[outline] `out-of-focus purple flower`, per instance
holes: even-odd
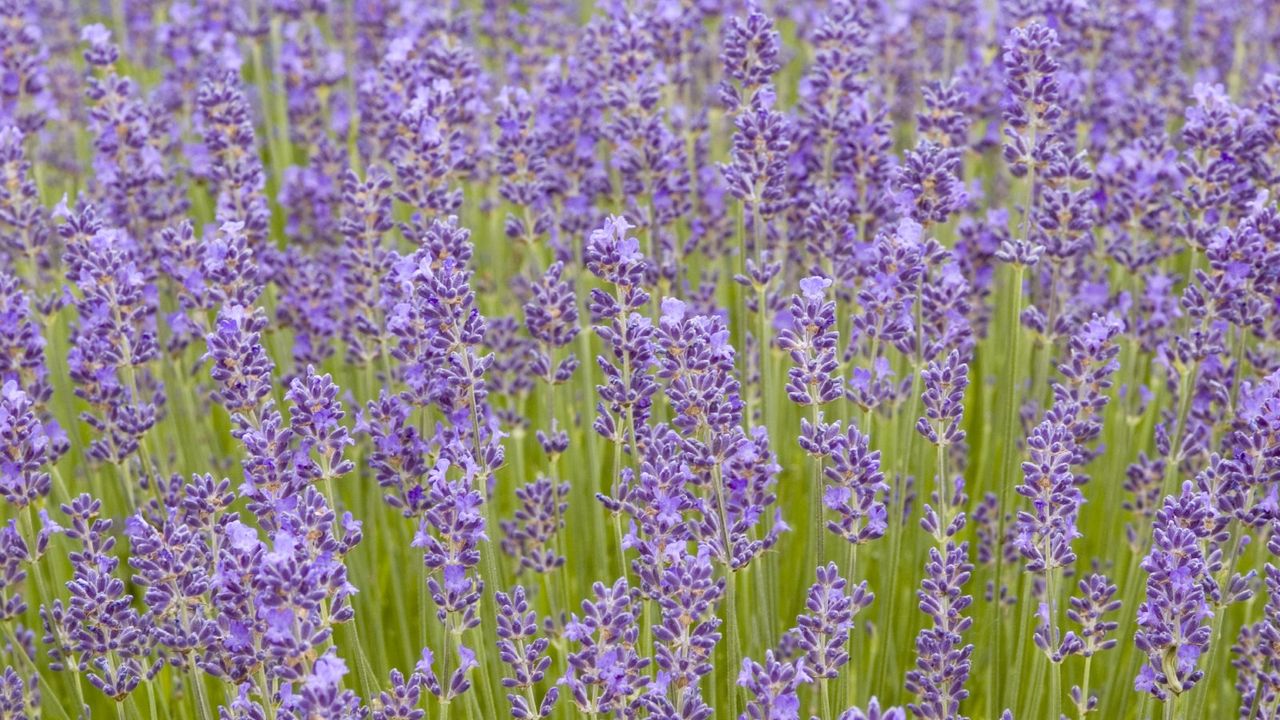
[[[58,458],[59,448],[65,445],[65,439],[59,440],[56,425],[51,427],[36,416],[33,401],[13,380],[5,380],[0,391],[0,457],[0,496],[17,509],[22,509],[38,499],[47,496],[51,488],[51,482],[47,467]]]
[[[0,677],[0,711],[7,713],[16,718],[21,717],[34,717],[42,706],[41,688],[35,675],[25,678],[11,666],[6,666]]]
[[[0,122],[0,178],[4,180],[0,193],[0,246],[9,256],[10,262],[16,265],[21,264],[29,283],[47,269],[51,259],[49,255],[49,214],[41,202],[38,188],[24,146],[25,136],[19,129]],[[36,292],[40,288],[28,286],[25,292]],[[0,62],[24,61],[17,57]],[[12,26],[6,26],[0,33],[12,31]],[[0,98],[3,98],[3,89],[0,85]],[[18,268],[11,268],[8,272],[16,272]],[[0,7],[0,16],[5,8]]]
[[[555,537],[563,529],[565,512],[568,506],[566,501],[570,488],[569,483],[555,483],[546,478],[540,478],[515,490],[515,495],[519,505],[512,520],[501,522],[501,544],[504,551],[518,560],[521,568],[536,573],[547,573],[564,565],[565,558],[556,551]]]
[[[92,407],[80,417],[100,434],[90,442],[90,455],[100,461],[121,462],[137,450],[142,436],[156,423],[165,398],[163,386],[147,368],[159,352],[155,322],[156,300],[154,287],[138,257],[138,248],[122,230],[103,228],[90,208],[70,220],[58,229],[66,240],[65,259],[68,279],[75,285],[79,321],[73,332],[73,346],[67,358],[71,377],[77,384],[75,393]]]
[[[920,132],[934,143],[951,148],[966,148],[971,119],[966,113],[967,107],[964,91],[955,80],[946,83],[937,81],[926,84],[922,89],[922,99],[924,103],[924,111],[916,114]]]
[[[471,114],[464,94],[457,85],[443,77],[419,88],[396,118],[390,155],[397,179],[396,197],[406,203],[439,217],[456,213],[462,202],[462,191],[456,184],[462,179],[468,167],[466,148],[466,126]]]
[[[1112,385],[1111,377],[1119,367],[1118,359],[1119,349],[1115,341],[1123,329],[1116,316],[1095,316],[1072,335],[1068,343],[1068,360],[1059,366],[1065,381],[1053,383],[1054,407],[1075,412],[1066,417],[1057,412],[1058,420],[1068,427],[1074,443],[1072,465],[1084,466],[1098,453],[1087,446],[1101,434],[1102,426],[1101,416],[1109,400],[1106,392]]]
[[[0,620],[7,622],[20,621],[28,608],[26,597],[29,592],[24,586],[27,575],[27,566],[34,556],[18,529],[16,521],[11,520],[0,529]]]
[[[333,354],[346,311],[343,304],[345,275],[341,272],[341,255],[336,251],[327,248],[310,255],[304,254],[294,245],[278,254],[274,261],[279,266],[274,277],[278,291],[276,313],[277,325],[292,332],[293,337],[292,354],[296,367],[321,363]]]
[[[12,127],[21,133],[28,134],[40,130],[50,117],[48,106],[52,99],[46,91],[49,80],[47,65],[49,58],[49,49],[45,41],[37,12],[20,2],[12,0],[0,4],[0,45],[13,50],[0,61],[0,74],[5,78],[0,88],[0,127]]]
[[[381,355],[386,357],[388,340],[379,306],[378,290],[388,256],[387,238],[393,227],[391,190],[393,182],[386,171],[371,170],[363,182],[351,171],[344,174],[342,186],[342,207],[339,230],[345,240],[339,258],[344,274],[343,286],[349,306],[344,318],[342,337],[347,346],[347,357],[365,366]]]
[[[265,175],[257,148],[251,112],[241,88],[237,72],[206,78],[198,89],[197,102],[205,147],[211,158],[211,176],[217,199],[217,219],[223,222],[233,221],[242,223],[249,247],[258,261],[262,278],[270,275],[267,239],[269,216],[265,195]]]
[[[508,213],[505,223],[506,236],[514,241],[532,247],[551,229],[554,219],[549,212],[550,194],[556,183],[547,159],[548,136],[553,131],[535,118],[536,104],[525,89],[507,87],[498,96],[499,107],[495,119],[498,131],[495,146],[500,195],[521,210],[522,214]]]
[[[530,335],[539,343],[539,349],[533,360],[531,370],[551,384],[562,384],[568,381],[578,366],[577,359],[571,351],[563,358],[557,358],[559,349],[569,344],[579,332],[576,298],[572,281],[563,279],[564,263],[557,262],[550,265],[542,278],[532,287],[532,299],[524,305],[525,323]]]

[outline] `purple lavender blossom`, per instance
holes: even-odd
[[[916,641],[918,657],[915,669],[908,672],[906,677],[907,689],[917,695],[917,702],[908,706],[914,715],[925,720],[948,720],[959,716],[960,703],[970,695],[964,687],[972,667],[973,644],[963,645],[962,633],[970,627],[972,620],[962,614],[972,601],[971,596],[961,594],[973,570],[968,561],[968,545],[948,542],[944,553],[932,547],[919,594],[920,609],[930,617],[933,626],[921,630]]]
[[[791,327],[780,332],[778,346],[788,352],[796,365],[788,370],[787,394],[790,399],[801,406],[820,405],[831,402],[841,396],[842,381],[837,372],[838,366],[836,355],[838,341],[835,313],[836,304],[826,299],[826,292],[832,281],[826,278],[814,276],[800,281],[801,294],[792,297],[790,309]]]
[[[823,506],[836,514],[837,519],[827,521],[826,528],[854,545],[865,543],[883,536],[887,529],[888,519],[884,496],[889,490],[881,470],[880,452],[870,450],[868,438],[851,423],[846,431],[842,433],[839,421],[831,424],[819,423],[815,426],[802,418],[800,444],[803,449],[824,459],[823,476],[826,482],[823,497]]]
[[[563,529],[565,512],[568,506],[566,499],[570,491],[569,483],[555,483],[546,478],[540,478],[515,490],[515,495],[519,505],[512,520],[501,522],[502,539],[501,543],[503,550],[518,561],[521,568],[534,573],[547,573],[563,566],[566,558],[557,552],[556,536]]]
[[[741,671],[736,683],[751,693],[752,698],[748,703],[746,712],[740,716],[740,720],[751,718],[775,718],[779,720],[799,720],[801,704],[798,694],[800,685],[814,682],[808,673],[804,658],[792,663],[776,659],[773,650],[766,650],[764,664],[757,663],[748,658],[743,658]]]
[[[557,262],[549,266],[542,278],[533,288],[532,299],[524,305],[525,323],[530,335],[539,343],[540,349],[534,358],[532,370],[549,383],[562,384],[568,381],[577,367],[578,361],[571,351],[563,358],[557,358],[558,350],[573,341],[579,331],[576,298],[572,281],[563,279],[564,263]]]
[[[1073,443],[1069,430],[1060,423],[1046,420],[1033,430],[1028,439],[1029,459],[1023,463],[1024,482],[1016,487],[1016,492],[1031,501],[1031,511],[1018,511],[1014,527],[1017,549],[1028,560],[1027,568],[1029,572],[1040,573],[1070,565],[1076,558],[1070,544],[1080,536],[1076,524],[1083,497],[1075,482],[1070,465]]]
[[[1186,483],[1179,498],[1167,498],[1161,510],[1156,514],[1151,551],[1141,564],[1148,574],[1145,601],[1137,608],[1138,628],[1135,638],[1136,645],[1147,657],[1135,680],[1135,689],[1167,702],[1192,688],[1205,675],[1198,665],[1200,657],[1207,649],[1211,631],[1203,621],[1212,615],[1206,590],[1207,571],[1197,532],[1205,525],[1204,521],[1210,513],[1206,497],[1193,491],[1190,483]]]
[[[537,615],[530,609],[523,586],[516,586],[512,594],[495,593],[499,612],[497,623],[498,649],[501,660],[510,667],[512,676],[503,679],[502,685],[512,691],[507,695],[512,709],[512,717],[518,720],[529,720],[548,717],[554,708],[559,695],[559,686],[548,689],[539,703],[534,701],[535,687],[545,676],[552,660],[546,654],[550,643],[546,637],[537,637]]]
[[[817,571],[817,582],[808,589],[805,605],[805,612],[797,618],[798,647],[804,653],[805,667],[809,675],[818,680],[833,679],[837,676],[841,667],[850,661],[846,646],[856,613],[868,607],[874,599],[874,594],[868,591],[866,580],[850,589],[848,581],[839,576],[836,564],[830,563]]]
[[[636,653],[639,630],[633,609],[639,601],[636,591],[630,588],[625,579],[620,579],[610,588],[598,582],[592,586],[592,599],[582,601],[582,618],[574,614],[565,629],[565,637],[578,647],[568,654],[568,669],[560,682],[566,687],[576,707],[583,713],[619,713],[628,711],[649,680],[645,669],[651,661]]]

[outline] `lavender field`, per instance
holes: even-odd
[[[63,720],[615,720],[1280,720],[1280,2],[1183,0],[0,0],[0,719]]]

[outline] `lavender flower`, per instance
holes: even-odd
[[[638,629],[633,609],[638,600],[635,591],[629,587],[625,579],[619,579],[611,588],[597,582],[592,587],[592,600],[584,600],[582,604],[583,618],[573,615],[565,630],[566,638],[579,647],[568,655],[568,669],[562,681],[580,712],[593,714],[627,712],[649,680],[645,670],[650,661],[637,653]]]
[[[958,176],[960,155],[952,149],[937,145],[927,140],[922,140],[913,151],[908,152],[904,163],[895,170],[893,184],[902,213],[924,226],[948,222],[948,218],[962,209],[969,199]]]
[[[329,375],[319,375],[309,365],[304,375],[294,379],[286,396],[291,405],[291,425],[294,435],[300,442],[294,461],[299,473],[308,479],[328,484],[334,478],[350,473],[355,467],[354,461],[344,458],[345,447],[355,444],[347,428],[340,423],[346,414],[337,398],[339,389]]]
[[[210,372],[218,387],[214,392],[214,400],[233,413],[252,414],[262,407],[272,390],[272,375],[274,364],[263,347],[261,335],[267,324],[265,312],[260,308],[248,309],[235,304],[225,306],[220,310],[212,332],[207,337],[208,352],[206,356],[211,361]]]
[[[870,450],[868,439],[851,422],[846,432],[842,433],[839,421],[831,424],[820,423],[813,425],[802,418],[800,444],[805,451],[824,458],[823,475],[827,483],[823,493],[823,505],[837,515],[837,519],[827,521],[826,528],[855,546],[882,537],[887,529],[887,512],[883,496],[890,490],[881,471],[880,452]]]
[[[1185,483],[1180,498],[1167,498],[1161,510],[1156,514],[1151,551],[1141,564],[1148,575],[1145,600],[1138,608],[1138,628],[1135,638],[1136,645],[1147,657],[1135,680],[1135,688],[1167,702],[1192,688],[1204,675],[1197,662],[1207,648],[1210,637],[1209,626],[1202,622],[1212,615],[1206,592],[1207,571],[1197,532],[1210,512],[1206,498],[1192,490],[1190,483]]]
[[[51,259],[49,255],[49,219],[39,197],[39,189],[32,176],[32,165],[26,154],[23,133],[16,128],[0,123],[0,175],[4,180],[4,188],[0,193],[3,205],[0,209],[0,244],[14,265],[19,265],[28,279],[28,293],[38,290],[35,281],[41,272],[47,269]],[[18,62],[29,62],[36,58],[21,58]]]
[[[536,614],[530,610],[523,587],[516,586],[511,596],[499,591],[496,595],[499,612],[497,624],[499,658],[511,668],[512,677],[502,679],[503,686],[513,691],[507,696],[512,708],[512,717],[521,720],[549,717],[559,696],[559,687],[552,687],[545,693],[541,702],[534,702],[534,691],[537,684],[543,680],[552,660],[546,654],[550,642],[544,637],[537,637]]]
[[[47,466],[57,458],[59,443],[56,426],[49,429],[35,415],[31,398],[12,380],[6,380],[0,390],[0,448],[6,461],[0,466],[0,496],[17,509],[22,509],[49,494],[52,486]],[[50,429],[55,433],[51,438]]]
[[[556,357],[558,349],[568,345],[576,336],[579,331],[576,298],[572,281],[563,280],[564,264],[557,262],[549,266],[542,278],[533,288],[532,299],[524,306],[525,322],[531,336],[539,343],[540,349],[534,358],[532,370],[549,383],[560,384],[567,382],[577,367],[578,361],[571,351],[562,360]]]
[[[241,222],[249,242],[249,247],[262,264],[269,259],[265,252],[269,218],[264,192],[265,174],[256,147],[256,140],[248,104],[240,88],[236,72],[206,78],[200,85],[197,98],[202,124],[205,149],[211,158],[211,179],[216,190],[218,220]],[[262,268],[262,275],[269,275],[269,268]]]
[[[803,658],[794,663],[778,660],[772,650],[767,650],[763,665],[744,657],[736,683],[752,694],[745,713],[739,716],[741,720],[752,718],[776,718],[780,720],[799,720],[801,704],[798,694],[800,685],[812,682]]]
[[[754,107],[762,93],[772,93],[772,76],[780,69],[779,58],[779,36],[768,16],[754,8],[745,18],[733,17],[726,26],[721,57],[727,81],[720,86],[720,98],[722,103],[731,110],[747,107]]]
[[[517,489],[515,493],[519,506],[512,521],[504,521],[501,525],[503,550],[519,561],[520,567],[535,573],[547,573],[563,566],[565,558],[557,552],[556,536],[563,528],[564,522],[563,517],[568,505],[565,501],[570,491],[569,483],[554,483],[544,477]]]
[[[877,698],[872,697],[867,706],[865,712],[858,707],[851,708],[840,715],[838,720],[906,720],[906,715],[904,709],[897,707],[891,707],[882,709]]]
[[[800,281],[802,294],[792,297],[790,311],[790,327],[779,334],[778,345],[789,353],[796,365],[788,371],[787,393],[791,400],[801,406],[820,405],[830,402],[841,396],[841,379],[836,372],[838,365],[836,354],[838,339],[836,330],[835,303],[825,300],[826,289],[831,286],[832,280],[814,276]]]
[[[437,618],[459,632],[479,625],[478,606],[483,590],[483,581],[473,574],[480,560],[479,542],[488,539],[485,530],[485,519],[481,513],[482,497],[473,487],[472,468],[460,477],[450,477],[451,464],[446,460],[440,460],[430,472],[427,488],[429,503],[412,544],[423,549],[425,565],[434,572],[428,581],[428,589],[437,607]]]
[[[970,694],[963,687],[971,670],[973,645],[963,645],[962,634],[972,624],[972,620],[962,614],[972,601],[971,597],[962,593],[973,569],[968,560],[968,546],[965,542],[958,546],[949,542],[944,553],[932,547],[919,594],[920,609],[930,617],[933,626],[921,630],[916,641],[918,657],[915,670],[909,671],[906,677],[907,689],[917,695],[917,702],[907,706],[916,717],[929,720],[948,720],[959,717],[960,703]]]
[[[723,597],[726,579],[714,579],[710,553],[704,546],[694,554],[686,554],[674,560],[663,572],[659,583],[658,604],[662,610],[661,621],[652,631],[657,642],[655,663],[658,668],[656,682],[660,689],[675,692],[676,711],[688,713],[700,706],[701,700],[698,684],[700,679],[713,671],[712,661],[715,647],[720,639],[720,621],[714,613],[716,603]]]
[[[163,387],[145,367],[159,352],[156,334],[154,292],[139,260],[139,250],[121,230],[102,228],[91,208],[59,228],[66,241],[65,261],[69,278],[78,288],[76,307],[79,317],[68,362],[71,377],[77,384],[76,393],[93,408],[80,417],[101,434],[91,442],[90,455],[100,461],[121,462],[138,451],[142,436],[156,423],[164,397]]]
[[[141,615],[132,606],[132,600],[125,591],[125,583],[115,575],[120,561],[111,554],[116,539],[109,535],[112,521],[100,518],[101,503],[85,493],[61,509],[71,520],[66,536],[79,543],[80,549],[72,553],[73,577],[67,584],[71,600],[59,618],[57,608],[46,618],[56,617],[56,633],[69,639],[68,651],[79,659],[75,671],[85,674],[90,684],[118,703],[161,670],[162,661],[153,655],[153,640]]]
[[[1031,511],[1018,511],[1015,523],[1016,547],[1028,561],[1027,568],[1030,572],[1041,573],[1070,565],[1076,559],[1070,544],[1080,535],[1075,524],[1083,497],[1074,480],[1070,465],[1073,443],[1069,431],[1061,424],[1046,419],[1028,436],[1029,460],[1023,463],[1024,482],[1016,488],[1016,492],[1031,501]]]
[[[350,308],[344,316],[347,320],[343,327],[342,336],[348,347],[347,355],[362,365],[370,363],[375,357],[387,355],[387,340],[378,303],[378,287],[388,255],[386,237],[394,227],[392,219],[391,179],[385,172],[374,170],[363,182],[351,171],[344,175],[342,185],[342,213],[338,228],[344,239],[341,261],[344,272],[344,287]]]
[[[608,321],[609,325],[597,324],[595,330],[609,348],[613,360],[597,357],[606,382],[597,387],[600,397],[594,429],[620,446],[627,442],[634,446],[636,429],[647,422],[656,386],[648,370],[652,360],[651,337],[653,333],[652,322],[635,311],[648,303],[649,297],[643,286],[645,260],[638,250],[638,241],[627,236],[631,227],[624,218],[613,216],[598,230],[592,232],[583,251],[586,268],[594,275],[613,286],[614,294],[593,288],[589,305],[593,320],[600,322]]]
[[[840,667],[849,662],[849,654],[846,648],[855,615],[874,601],[874,595],[868,591],[866,580],[849,590],[847,580],[839,576],[835,563],[831,563],[817,570],[817,582],[808,589],[805,605],[806,612],[797,618],[798,648],[804,652],[805,666],[809,675],[820,682],[837,677]]]
[[[310,674],[301,679],[301,692],[294,693],[291,687],[282,692],[281,715],[299,720],[316,717],[332,718],[336,720],[360,720],[367,712],[361,707],[359,698],[350,690],[343,690],[341,686],[342,678],[347,672],[346,663],[331,649],[314,662]]]
[[[14,51],[3,60],[3,73],[6,78],[5,86],[0,95],[0,126],[12,126],[24,134],[39,130],[47,120],[49,98],[46,93],[49,78],[46,66],[49,58],[49,49],[44,41],[40,24],[30,11],[19,2],[8,1],[0,5],[1,28],[0,43]]]

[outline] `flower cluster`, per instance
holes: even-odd
[[[1077,717],[1276,720],[1280,705],[1280,20],[1273,0],[1188,4],[1156,0],[715,1],[220,0],[90,3],[0,0],[0,717],[210,720],[409,720],[512,717],[522,720],[943,720]]]

